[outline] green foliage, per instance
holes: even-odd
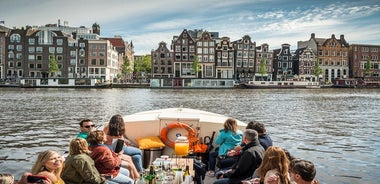
[[[259,74],[260,72],[262,79],[263,77],[263,75],[267,74],[266,59],[264,56],[261,60],[259,70]]]
[[[50,55],[49,68],[49,73],[52,75],[50,76],[54,76],[59,70],[58,64],[55,58],[55,55]]]
[[[371,61],[369,57],[368,56],[367,61],[365,65],[365,72],[366,76],[370,76],[370,71],[371,73],[370,69],[371,71]]]
[[[319,77],[322,73],[322,70],[320,66],[318,61],[315,61],[314,71],[313,75],[314,74],[318,79]]]
[[[130,65],[130,62],[128,58],[129,57],[125,57],[124,62],[122,66],[122,67],[121,71],[123,75],[124,75],[128,74],[132,72],[132,69]]]
[[[151,58],[150,55],[145,55],[147,56],[144,56],[142,61],[135,61],[134,65],[134,69],[135,75],[136,73],[139,77],[141,73],[141,72],[150,73],[151,71],[152,66],[151,62]]]
[[[192,64],[192,72],[195,73],[195,74],[198,78],[198,74],[201,69],[201,65],[199,63],[198,58],[196,55]]]

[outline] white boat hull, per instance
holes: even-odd
[[[160,136],[161,130],[166,127],[168,123],[179,122],[184,123],[188,125],[195,130],[199,139],[202,139],[206,136],[211,136],[214,130],[216,132],[215,139],[220,129],[223,129],[223,125],[225,121],[229,117],[222,115],[205,111],[193,109],[185,108],[168,108],[166,109],[155,110],[149,111],[141,112],[129,115],[123,117],[126,124],[126,133],[128,137],[131,141],[136,141],[136,139],[144,137],[156,136]],[[187,130],[180,128],[171,129],[168,133],[169,140],[174,141],[176,140],[176,135],[179,134],[183,135],[187,135]],[[164,154],[170,155],[173,153],[173,149],[168,146],[165,147]],[[239,129],[244,130],[247,124],[238,120]]]

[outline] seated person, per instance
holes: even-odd
[[[80,121],[79,126],[80,124],[80,131],[77,135],[78,139],[79,138],[87,139],[88,136],[91,131],[94,131],[95,126],[92,121],[93,120],[87,119],[83,119],[85,120]]]
[[[115,115],[113,116],[112,116],[108,124],[104,128],[104,132],[106,133],[107,137],[105,144],[111,148],[112,148],[112,143],[113,139],[121,139],[125,140],[125,123],[123,117],[120,115]],[[131,156],[134,164],[136,168],[139,172],[143,172],[142,159],[142,151],[138,148],[130,146],[125,145],[123,148],[124,154]]]
[[[216,175],[218,179],[213,184],[228,184],[241,183],[241,181],[247,178],[251,177],[254,172],[260,165],[262,161],[264,154],[264,148],[260,144],[258,140],[258,133],[254,130],[248,129],[244,131],[243,137],[243,141],[246,145],[242,150],[242,152],[239,158],[232,167],[231,169],[224,171],[219,171]]]
[[[122,154],[123,156],[122,150],[120,153],[116,153],[103,144],[106,139],[106,135],[105,137],[103,130],[97,130],[92,132],[91,132],[87,139],[88,143],[90,144],[89,149],[91,152],[90,157],[94,160],[95,166],[99,172],[102,176],[106,176],[107,180],[110,181],[121,184],[133,184],[134,180],[129,177],[130,173],[126,168],[120,167],[122,162]]]
[[[225,121],[224,125],[224,129],[221,129],[218,136],[215,141],[215,144],[220,145],[216,152],[210,152],[209,159],[209,170],[206,175],[213,176],[214,176],[216,162],[216,158],[219,157],[226,157],[227,153],[228,150],[232,149],[239,144],[242,140],[242,131],[238,130],[237,122],[235,119],[229,118]],[[223,164],[220,163],[221,169],[224,169],[229,167],[232,166],[237,159],[232,159],[229,162],[224,160],[219,160],[219,162],[226,162]]]
[[[47,177],[52,184],[62,184],[66,183],[62,180],[61,175],[61,174],[63,167],[63,159],[61,155],[55,151],[48,150],[39,154],[36,161],[33,166],[31,172],[34,175],[38,175]]]
[[[290,163],[289,172],[291,181],[296,183],[297,184],[315,184],[319,183],[318,181],[314,180],[316,173],[316,169],[313,163],[309,161],[300,159],[293,159]]]
[[[90,152],[88,148],[88,144],[86,140],[82,138],[75,138],[70,141],[69,156],[65,160],[65,166],[62,172],[61,178],[64,180],[66,184],[83,184],[88,183],[107,184],[106,178],[102,177],[96,168],[93,159],[89,156]]]

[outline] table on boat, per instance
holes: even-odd
[[[181,176],[181,178],[186,167],[187,165],[189,168],[189,173],[192,178],[195,176],[194,165],[193,167],[194,161],[194,159],[192,158],[185,158],[179,157],[175,157],[173,158],[165,158],[167,159],[160,158],[156,158],[156,160],[150,165],[157,166],[164,166],[165,168],[169,166],[170,164],[171,169],[175,171],[175,174],[176,176],[179,171]],[[173,184],[175,184],[175,178],[173,178]],[[195,183],[192,180],[194,179],[191,179],[191,183]]]

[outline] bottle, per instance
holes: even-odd
[[[190,165],[186,165],[183,176],[183,181],[185,181],[186,177],[190,175],[189,166]]]
[[[148,183],[151,184],[155,184],[156,182],[155,183],[156,178],[156,174],[155,173],[154,168],[155,167],[151,166],[150,165],[149,174],[147,178],[148,178]]]
[[[136,184],[146,184],[145,180],[145,176],[143,171],[140,175],[140,178],[137,182],[136,180]]]

